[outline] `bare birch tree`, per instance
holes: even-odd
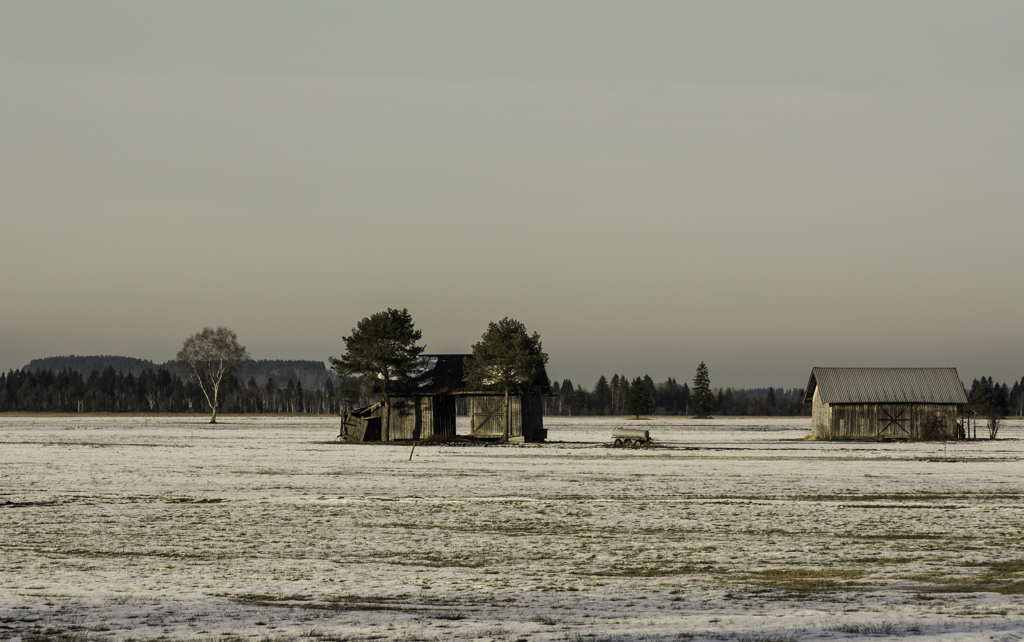
[[[238,343],[236,333],[222,326],[215,329],[207,328],[187,338],[177,356],[177,364],[186,371],[191,380],[197,383],[204,395],[212,413],[210,423],[216,424],[218,401],[218,392],[224,377],[232,375],[237,367],[251,359],[246,349]]]

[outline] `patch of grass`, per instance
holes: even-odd
[[[0,503],[0,507],[7,508],[18,508],[40,506],[52,506],[58,504],[57,500],[16,501],[6,500]]]
[[[848,582],[860,579],[866,574],[862,571],[847,569],[768,569],[760,571],[751,572],[744,580],[758,585],[781,590],[796,591],[837,590],[851,587]]]
[[[799,639],[799,635],[795,633],[776,633],[754,632],[752,633],[742,633],[736,636],[736,642],[797,642]]]
[[[992,592],[1007,595],[1019,595],[1024,594],[1024,580],[1021,576],[1024,572],[1024,558],[1006,561],[966,565],[973,566],[989,567],[990,571],[970,577],[949,578],[948,576],[936,573],[912,576],[908,578],[914,581],[938,585],[932,588],[931,592],[954,593]]]
[[[314,628],[300,632],[299,637],[309,639],[316,640],[319,642],[347,642],[354,639],[348,636],[335,633],[330,633],[322,629]],[[260,642],[271,642],[265,638]]]
[[[889,532],[880,534],[852,533],[837,534],[838,538],[852,540],[881,541],[900,540],[938,540],[947,539],[948,536],[943,534],[927,533],[895,532]]]
[[[954,580],[926,589],[935,593],[981,593],[985,592],[996,593],[1007,595],[1019,595],[1024,594],[1024,581],[1018,581],[1000,585],[986,582],[980,579]]]
[[[474,560],[461,557],[445,556],[431,553],[415,557],[410,557],[407,553],[392,558],[389,563],[401,565],[405,565],[422,566],[434,568],[481,568],[487,565],[485,560]]]
[[[995,571],[1002,573],[1024,573],[1024,559],[1018,559],[1009,561],[990,563],[992,564],[987,565]]]
[[[21,637],[22,642],[96,642],[107,639],[107,637],[81,632],[61,632],[59,633],[46,633],[26,634]]]
[[[852,623],[833,626],[826,630],[865,636],[901,636],[910,633],[920,633],[921,629],[916,625],[905,625],[897,623],[887,622],[881,622],[877,623]]]
[[[632,569],[611,569],[607,571],[588,574],[592,576],[611,577],[663,577],[682,574],[688,572],[680,569],[662,569],[640,568],[634,568]]]
[[[1004,586],[993,588],[992,592],[1000,593],[1006,595],[1024,595],[1024,581],[1016,581]]]
[[[872,564],[882,566],[906,565],[916,561],[913,557],[884,557],[873,556],[869,557],[852,558],[849,563],[858,564]]]
[[[631,567],[627,568],[620,567],[590,572],[578,572],[573,574],[588,577],[617,577],[626,578],[631,577],[644,578],[665,577],[677,575],[704,573],[717,573],[722,571],[711,564],[693,565],[688,564],[672,568]]]
[[[69,549],[60,551],[63,556],[70,557],[92,559],[119,558],[129,559],[138,558],[154,558],[200,560],[234,559],[233,555],[226,553],[214,553],[198,552],[193,549],[182,549],[169,550],[133,550]]]
[[[169,503],[205,504],[223,503],[228,501],[230,501],[224,498],[214,498],[203,496],[199,497],[187,496],[182,497],[173,497],[166,500]]]
[[[783,497],[794,500],[813,501],[873,502],[882,500],[889,501],[919,501],[967,500],[974,501],[988,499],[1022,499],[1024,495],[1017,493],[886,493],[882,494],[820,494],[794,495]]]
[[[233,601],[244,604],[252,604],[259,605],[274,604],[286,602],[303,602],[309,600],[311,597],[301,594],[293,594],[289,595],[285,594],[280,595],[256,593],[250,593],[246,594],[238,594],[227,596]]]
[[[213,594],[217,597],[223,597],[238,603],[253,606],[257,606],[306,609],[312,612],[319,611],[390,611],[417,612],[433,617],[437,617],[435,610],[429,607],[452,606],[457,602],[442,597],[416,596],[405,594],[390,596],[360,595],[332,595],[325,598],[316,598],[303,594],[276,594],[247,593],[243,594]]]

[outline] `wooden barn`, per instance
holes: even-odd
[[[804,401],[812,404],[812,438],[826,440],[867,439],[957,439],[963,406],[968,403],[965,392],[955,368],[828,368],[814,367],[810,376]]]
[[[484,390],[472,390],[466,384],[464,374],[464,361],[469,355],[456,354],[452,355],[423,355],[422,364],[407,388],[391,397],[390,440],[420,440],[436,435],[456,435],[456,397],[467,397],[469,402],[471,433],[475,438],[500,439],[504,432],[504,398],[502,394]],[[545,375],[527,394],[510,396],[510,418],[509,440],[517,442],[533,442],[546,440],[546,431],[543,427],[542,394],[550,394]],[[381,437],[381,423],[383,419],[383,403],[378,403],[343,415],[339,439],[347,441],[379,441]]]

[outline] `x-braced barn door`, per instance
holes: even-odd
[[[879,437],[902,438],[911,437],[910,423],[910,406],[906,405],[881,405],[878,411],[878,420],[879,430],[877,436]]]
[[[503,397],[480,396],[472,398],[472,434],[479,436],[503,436],[504,418],[504,408]]]

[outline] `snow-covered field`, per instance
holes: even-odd
[[[590,640],[597,639],[774,641],[901,637],[920,639],[1023,640],[1024,628],[1024,423],[1009,421],[995,442],[867,444],[806,442],[810,420],[547,419],[551,442],[543,445],[418,446],[410,462],[410,447],[335,444],[336,420],[224,417],[216,428],[194,419],[68,417],[0,417],[0,637],[27,640],[188,639],[233,640]],[[609,448],[611,429],[618,425],[648,428],[659,446],[638,450]]]

